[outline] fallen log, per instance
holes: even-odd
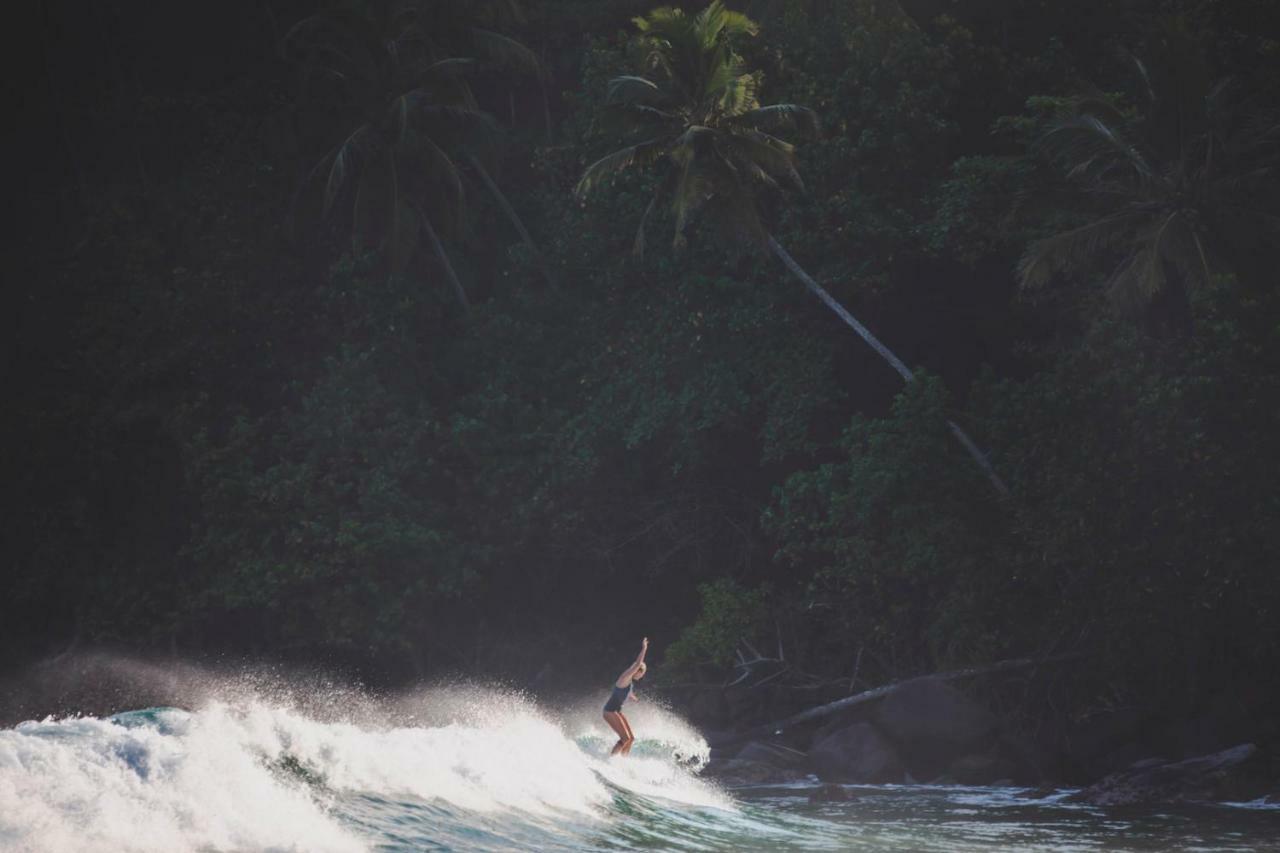
[[[947,681],[1025,669],[1044,664],[1077,658],[1079,654],[1069,654],[1043,658],[1026,658],[1010,659],[982,666],[970,667],[947,672],[913,677],[857,693],[798,713],[779,721],[763,724],[716,740],[711,746],[718,747],[734,745],[748,740],[780,735],[788,729],[838,714],[860,705],[881,699],[906,686],[931,679]]]

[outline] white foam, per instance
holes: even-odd
[[[128,851],[181,850],[194,848],[341,851],[364,849],[361,843],[329,816],[305,790],[279,781],[253,753],[231,739],[221,718],[167,712],[172,728],[125,728],[109,721],[89,718],[26,724],[16,730],[0,732],[0,846],[20,850],[59,851]]]
[[[123,715],[113,720],[82,718],[29,723],[0,733],[0,848],[48,851],[138,851],[195,849],[344,851],[365,849],[369,841],[336,815],[344,794],[362,792],[388,797],[408,796],[469,812],[517,811],[535,817],[572,813],[589,820],[600,816],[613,798],[608,783],[643,794],[696,806],[733,807],[729,798],[690,774],[674,754],[695,765],[706,759],[706,743],[680,719],[654,706],[632,716],[640,741],[629,759],[609,759],[611,736],[597,712],[594,725],[581,713],[557,720],[520,697],[472,689],[399,702],[391,723],[320,721],[296,709],[253,698],[213,702],[192,713],[176,710]],[[430,720],[431,725],[404,725],[406,718]]]

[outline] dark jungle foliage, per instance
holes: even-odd
[[[1272,3],[1193,0],[1067,4],[1038,0],[973,3],[787,0],[666,7],[624,0],[464,3],[299,0],[202,9],[191,22],[79,2],[46,9],[28,120],[30,174],[6,336],[4,621],[11,665],[82,643],[198,655],[247,654],[349,666],[375,678],[474,670],[576,684],[643,632],[668,651],[668,681],[729,678],[739,643],[784,645],[788,661],[812,674],[877,681],[1011,655],[1075,653],[1084,661],[1049,689],[1061,714],[1130,701],[1198,706],[1246,685],[1262,708],[1280,705],[1280,305],[1276,194],[1280,148],[1280,16]],[[723,250],[775,239],[902,358],[907,384],[765,255]],[[1002,497],[949,434],[952,421],[972,434],[1009,490]],[[183,26],[218,35],[218,50],[177,50]],[[676,236],[634,253],[637,226]]]

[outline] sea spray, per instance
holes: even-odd
[[[605,691],[577,698],[538,701],[513,689],[457,682],[383,696],[315,673],[300,675],[266,667],[222,672],[101,657],[79,661],[74,672],[98,680],[92,690],[43,707],[99,711],[97,716],[62,716],[0,729],[0,851],[43,853],[114,851],[414,851],[751,850],[965,851],[1158,850],[1280,850],[1280,811],[1259,802],[1236,808],[1180,807],[1120,814],[1049,800],[1026,800],[1017,790],[914,786],[852,786],[847,802],[810,802],[807,784],[733,791],[733,797],[699,777],[708,747],[697,731],[646,693],[625,709],[639,738],[629,757],[609,757],[615,736],[600,717]],[[109,714],[138,696],[172,706]]]
[[[363,849],[364,845],[328,813],[314,794],[300,785],[280,781],[218,710],[193,714],[175,709],[147,712],[157,724],[125,725],[110,719],[85,718],[22,724],[15,730],[0,732],[0,848],[51,851],[233,849],[305,849],[338,851]]]
[[[345,689],[334,696],[272,679],[240,679],[202,688],[199,708],[156,708],[99,718],[45,719],[0,732],[0,848],[24,850],[361,850],[381,836],[418,839],[416,843],[470,848],[557,845],[570,824],[582,833],[602,830],[620,797],[656,798],[692,808],[733,809],[732,800],[693,775],[687,764],[705,760],[706,744],[679,718],[654,705],[635,714],[642,736],[632,759],[608,758],[605,725],[581,703],[557,715],[518,693],[457,684],[381,699]]]

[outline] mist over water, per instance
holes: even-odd
[[[1267,810],[1219,809],[1119,815],[1054,803],[1030,803],[1000,789],[859,787],[852,803],[809,804],[806,785],[727,791],[698,776],[709,755],[705,740],[679,716],[649,701],[627,708],[639,738],[630,758],[609,758],[614,737],[599,716],[602,695],[539,703],[514,690],[465,684],[444,684],[383,696],[315,677],[291,679],[266,671],[217,675],[194,667],[158,667],[120,659],[96,661],[145,696],[186,694],[182,707],[151,707],[109,715],[35,719],[0,731],[0,849],[25,851],[283,850],[322,851],[454,849],[462,850],[737,849],[989,850],[994,849],[1280,849],[1280,814]]]

